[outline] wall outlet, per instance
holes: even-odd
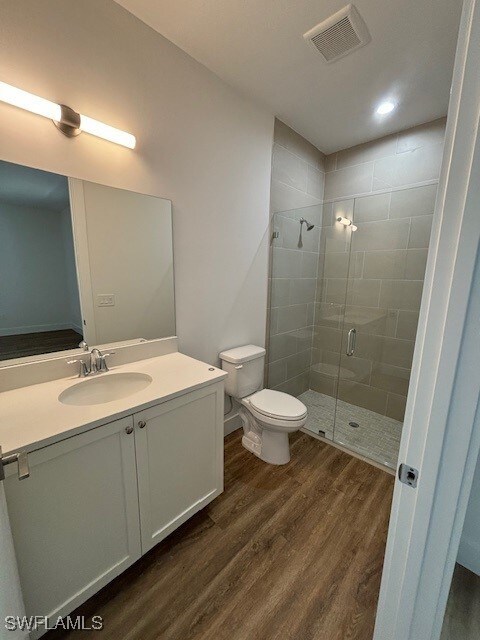
[[[97,307],[115,306],[115,295],[113,294],[98,294],[97,297]]]

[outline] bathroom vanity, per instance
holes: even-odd
[[[0,226],[8,232],[0,235],[0,271],[4,273],[0,325],[0,515],[0,540],[8,540],[7,562],[10,591],[21,592],[27,616],[43,616],[51,623],[69,614],[223,491],[223,413],[225,372],[178,352],[175,321],[172,219],[171,201],[0,161]],[[6,613],[21,616],[20,596]],[[30,634],[33,639],[45,633],[44,623]]]
[[[124,570],[223,491],[223,383],[225,372],[176,352],[176,338],[140,346],[145,350],[159,345],[165,354],[116,365],[128,359],[128,347],[119,350],[111,357],[111,370],[82,380],[73,375],[0,393],[0,439],[4,454],[26,453],[29,477],[19,480],[20,465],[6,465],[4,485],[24,601],[27,615],[45,615],[52,619],[68,614]],[[144,388],[137,389],[140,379]]]

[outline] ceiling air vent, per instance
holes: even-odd
[[[354,5],[349,4],[326,20],[316,26],[303,35],[303,38],[311,43],[320,53],[327,62],[332,62],[358,49],[368,43],[371,39],[367,27]]]

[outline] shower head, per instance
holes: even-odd
[[[301,218],[300,221],[300,225],[305,224],[307,228],[307,231],[309,231],[313,229],[315,225],[303,218]]]

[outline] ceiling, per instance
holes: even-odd
[[[115,0],[121,5],[174,43],[231,85],[265,106],[282,120],[326,153],[338,150],[444,116],[447,110],[457,33],[462,4],[460,0],[355,0],[355,5],[366,23],[372,37],[368,45],[333,63],[327,65],[321,56],[302,39],[305,32],[347,4],[345,0],[174,0]],[[399,103],[394,113],[381,117],[374,115],[376,105],[387,97]]]
[[[0,161],[0,201],[11,204],[62,212],[69,204],[68,181],[66,177],[56,174],[35,169],[3,161]]]

